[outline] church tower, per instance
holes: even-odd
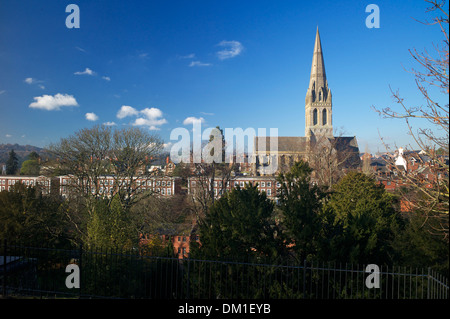
[[[327,82],[324,63],[319,31],[318,27],[317,29],[314,50],[311,71],[309,87],[307,91],[305,102],[305,136],[309,138],[313,136],[320,136],[333,137],[332,116],[332,95]]]

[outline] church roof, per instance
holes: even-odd
[[[301,153],[306,152],[308,142],[306,137],[271,137],[276,140],[278,144],[277,151],[279,153],[283,152],[284,153]],[[261,137],[257,136],[259,137],[255,137],[254,146],[255,151],[263,152],[269,153],[271,149],[270,148],[271,138],[265,136]]]

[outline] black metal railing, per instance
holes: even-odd
[[[143,298],[166,299],[207,299],[230,298],[259,299],[277,298],[338,299],[448,299],[448,279],[429,268],[418,268],[394,266],[381,266],[374,270],[369,271],[366,265],[340,264],[321,262],[304,262],[300,265],[291,263],[279,264],[201,260],[195,259],[144,255],[136,250],[126,251],[94,249],[86,250],[82,248],[72,250],[11,245],[5,241],[2,246],[0,264],[1,287],[3,296],[36,296],[52,298]],[[77,265],[68,271],[67,265]]]

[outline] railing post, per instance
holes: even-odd
[[[190,294],[190,255],[189,253],[187,257],[186,260],[187,258],[188,267],[187,280],[188,278],[187,283],[187,298],[188,300],[190,296],[189,292]]]
[[[305,293],[306,287],[306,259],[304,259],[303,276],[303,297],[305,300],[306,291]]]
[[[83,287],[82,278],[82,272],[83,274],[82,267],[82,262],[83,246],[84,245],[80,244],[79,253],[79,269],[80,273],[79,274],[80,278],[79,279],[79,298],[81,298],[82,292],[82,285]]]
[[[427,299],[430,299],[430,290],[431,288],[430,289],[431,283],[431,276],[430,271],[431,273],[431,268],[429,267],[428,266],[427,282]]]
[[[7,267],[7,263],[6,259],[7,255],[7,241],[8,240],[4,239],[3,248],[3,289],[2,294],[4,299],[6,296],[6,289],[7,271],[6,273]]]

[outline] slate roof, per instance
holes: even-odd
[[[307,148],[307,137],[277,137],[278,148],[278,152],[293,153],[302,153],[306,152]],[[271,137],[255,137],[254,144],[254,150],[257,151],[265,150],[265,152],[270,152],[270,143]]]

